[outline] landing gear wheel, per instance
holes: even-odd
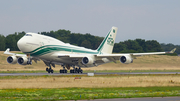
[[[49,68],[46,68],[46,71],[49,73],[53,73],[54,72],[53,69]]]
[[[47,73],[49,69],[47,67],[46,69]]]
[[[48,73],[52,72],[50,71],[52,70],[48,69]]]
[[[50,71],[52,74],[54,72],[52,68]]]
[[[78,73],[83,73],[83,71],[79,66]]]
[[[65,68],[64,70],[60,70],[60,73],[67,73],[67,70]]]
[[[71,69],[70,72],[71,73],[83,73],[83,71],[80,67],[78,68],[72,67],[75,69]]]
[[[84,70],[80,69],[80,73],[83,73],[83,71]]]
[[[51,64],[54,68],[56,66],[50,63],[47,65],[46,63],[46,65],[50,67],[45,69],[47,70],[46,71],[49,73],[53,73],[54,72],[52,68],[51,69]]]
[[[75,73],[75,70],[70,70],[70,73]]]
[[[76,67],[75,69],[75,73],[78,73],[78,69]]]

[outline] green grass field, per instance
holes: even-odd
[[[157,97],[176,96],[180,96],[180,85],[179,74],[169,75],[144,75],[96,75],[93,77],[89,77],[86,75],[71,75],[67,76],[63,75],[57,76],[46,75],[40,76],[4,76],[0,77],[0,100],[9,101],[20,100],[24,101],[25,100],[36,100],[40,101],[45,100],[49,101],[60,100],[74,100],[89,99],[124,98],[147,97]],[[139,57],[131,64],[123,64],[119,62],[115,63],[110,63],[96,67],[90,68],[82,68],[84,73],[93,72],[97,73],[102,72],[180,72],[180,57],[176,56],[156,55],[151,56],[145,56]],[[0,52],[0,73],[46,73],[45,69],[46,67],[42,61],[38,62],[37,64],[33,62],[33,65],[27,65],[27,66],[16,64],[8,64],[6,61],[7,55],[4,55],[3,52]],[[56,68],[53,68],[56,74],[63,67],[56,65]],[[81,79],[75,80],[75,77],[81,77]]]
[[[180,96],[180,87],[125,87],[123,88],[69,88],[51,89],[6,89],[0,90],[0,100],[7,101],[17,101],[32,100],[45,101],[66,100],[74,100],[93,99],[100,99],[119,98],[123,98],[150,97],[159,97],[176,96]]]

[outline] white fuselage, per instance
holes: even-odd
[[[63,63],[68,64],[74,64],[74,62],[68,60],[63,58],[58,58],[56,54],[56,53],[59,54],[63,55],[64,54],[77,54],[81,55],[86,54],[98,54],[98,51],[84,48],[85,47],[80,47],[68,44],[54,38],[43,35],[38,34],[34,33],[28,33],[20,39],[17,43],[18,48],[19,48],[23,53],[28,54],[31,56],[36,57],[44,61],[51,62],[56,63],[54,64],[59,64]],[[106,60],[104,61],[108,62],[110,61]]]

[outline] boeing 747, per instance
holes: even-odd
[[[134,59],[138,56],[148,55],[163,54],[168,53],[166,52],[160,52],[140,53],[112,54],[112,52],[114,45],[117,31],[117,27],[112,27],[112,28],[102,42],[99,47],[95,50],[88,49],[83,47],[74,46],[51,37],[39,34],[33,33],[26,33],[17,43],[18,48],[25,54],[19,54],[11,53],[9,48],[3,53],[6,54],[11,55],[7,58],[7,62],[11,64],[15,64],[17,63],[21,65],[30,65],[32,64],[32,60],[36,62],[41,59],[49,68],[45,68],[48,73],[52,73],[54,72],[52,68],[50,67],[55,67],[55,64],[60,65],[64,68],[60,70],[60,73],[67,73],[67,69],[68,71],[69,69],[71,74],[72,73],[81,73],[84,71],[80,68],[85,68],[92,67],[100,65],[111,62],[115,62],[118,60],[122,63],[127,64],[132,63]],[[170,53],[174,52],[176,50],[172,50]],[[70,70],[71,67],[74,68]]]

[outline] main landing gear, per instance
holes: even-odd
[[[59,71],[61,72],[59,73],[67,73],[67,71],[63,65],[63,69]]]
[[[80,68],[75,68],[75,66],[72,67],[74,68],[70,70],[70,73],[83,73],[83,70],[79,67]],[[67,73],[67,69],[66,71],[65,67],[64,65],[62,70],[60,70],[60,73]]]
[[[71,69],[70,72],[71,73],[83,73],[83,71],[80,67],[78,68],[73,67],[72,71]]]
[[[53,73],[54,72],[52,68],[51,69],[51,65],[49,63],[49,68],[46,68],[46,71],[49,73]]]
[[[74,68],[70,70],[70,73],[83,73],[83,70],[79,67],[80,68],[75,68],[75,66],[71,66]],[[54,64],[46,63],[45,61],[46,66],[50,67],[45,69],[47,70],[46,71],[49,73],[53,73],[54,72],[52,68],[51,69],[51,64],[54,68],[56,66]],[[63,67],[64,68],[59,71],[61,73],[67,73],[67,70],[68,69],[70,69],[70,66],[66,65],[67,66],[63,65],[62,64]],[[67,68],[67,69],[66,69],[66,68]]]

